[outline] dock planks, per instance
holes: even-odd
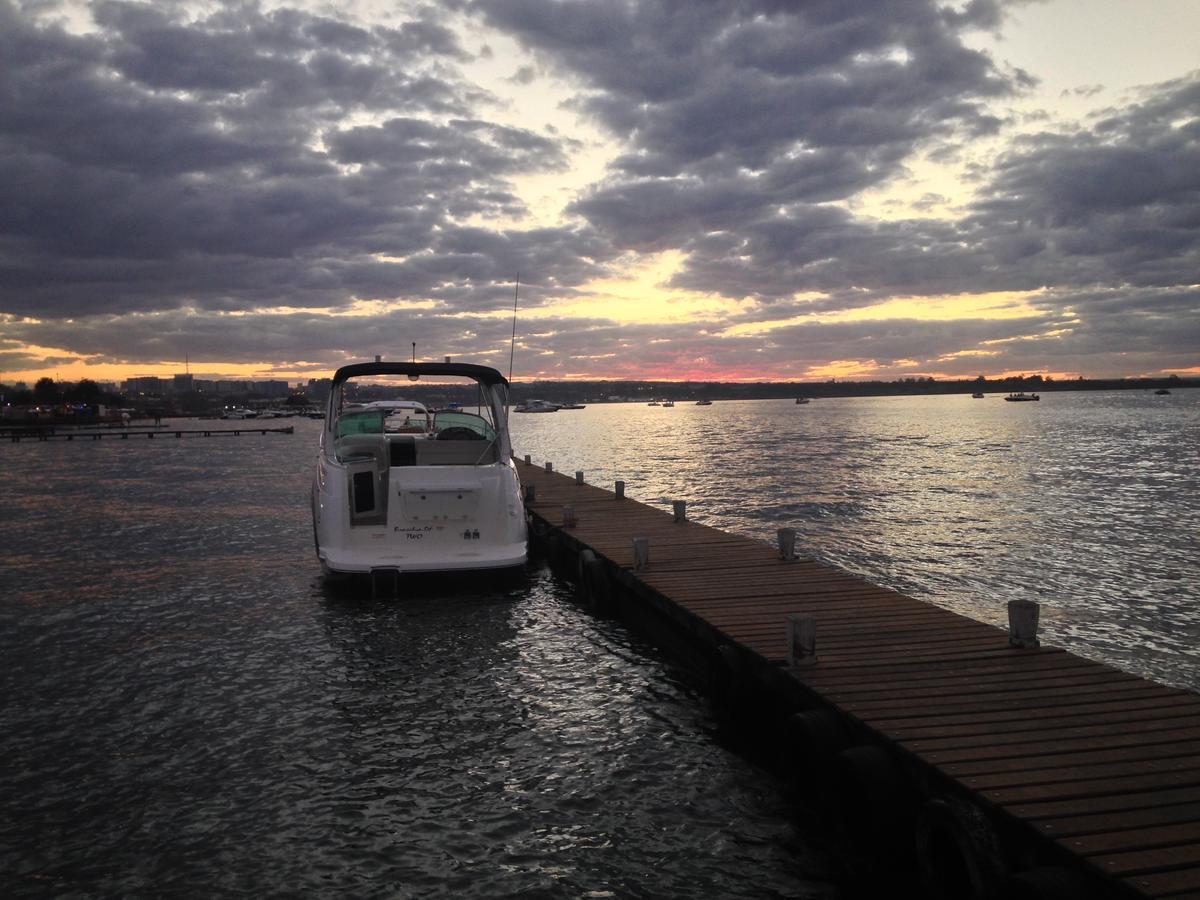
[[[1055,648],[1017,649],[1009,646],[1007,631],[906,596],[813,560],[782,561],[774,547],[694,522],[675,523],[672,514],[532,465],[517,463],[523,483],[537,488],[530,512],[546,527],[562,529],[562,506],[573,505],[578,522],[563,533],[627,572],[639,589],[707,627],[716,639],[736,643],[772,667],[787,663],[786,622],[791,613],[817,616],[818,664],[791,672],[793,677],[885,741],[940,773],[981,802],[1074,855],[1083,864],[1132,895],[1147,897],[1200,896],[1200,695],[1167,687]],[[632,572],[634,536],[650,538],[650,565]]]

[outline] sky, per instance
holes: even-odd
[[[166,375],[307,379],[373,356],[474,361],[508,371],[514,298],[518,307],[514,379],[816,380],[1035,374],[1069,377],[1200,375],[1200,6],[1190,0],[454,0],[443,2],[233,2],[0,0],[0,382]]]

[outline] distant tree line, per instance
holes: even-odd
[[[624,381],[521,382],[512,386],[513,399],[543,398],[553,401],[596,402],[617,397],[632,400],[669,399],[680,401],[700,399],[776,399],[802,397],[817,398],[952,394],[980,392],[1126,390],[1186,387],[1200,387],[1200,379],[1182,379],[1178,375],[1143,379],[1061,379],[1035,374],[990,379],[981,375],[971,379],[940,380],[927,376],[907,377],[890,381],[875,380],[867,381],[830,380],[822,382],[763,382],[753,383]]]
[[[560,402],[604,402],[618,399],[631,400],[670,399],[682,401],[701,399],[778,399],[804,396],[818,398],[970,393],[975,392],[1118,390],[1200,387],[1200,380],[1172,375],[1160,378],[1088,379],[1058,379],[1038,374],[989,379],[982,375],[972,379],[940,380],[927,376],[907,377],[890,381],[872,380],[853,381],[832,379],[821,382],[760,382],[754,383],[635,381],[548,381],[516,382],[510,390],[513,401],[539,398]],[[130,399],[104,391],[95,381],[59,382],[44,376],[30,389],[18,389],[0,383],[0,395],[5,403],[16,405],[130,405]],[[402,389],[405,396],[434,406],[452,402],[470,405],[476,400],[476,387],[465,384],[411,384]],[[151,406],[165,413],[201,414],[223,404],[222,398],[194,393],[149,401]],[[395,395],[396,387],[364,386],[357,392],[360,400]],[[282,402],[290,406],[303,406],[315,400],[297,392]],[[135,405],[148,406],[145,399]]]
[[[12,386],[0,384],[0,394],[6,404],[30,406],[34,405],[53,406],[67,404],[84,404],[88,405],[105,404],[117,405],[122,401],[120,397],[105,391],[92,379],[83,379],[77,382],[58,382],[48,377],[43,377],[36,382],[32,388],[18,389]]]

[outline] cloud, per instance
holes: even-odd
[[[683,250],[686,262],[670,286],[786,305],[796,293],[825,292],[829,307],[866,305],[897,294],[911,296],[1104,287],[1138,304],[1142,288],[1195,284],[1200,213],[1200,79],[1193,75],[1148,90],[1142,101],[1073,132],[1032,134],[979,171],[975,202],[960,220],[918,219],[878,222],[856,217],[829,202],[853,197],[897,174],[918,149],[945,149],[947,139],[995,132],[999,125],[986,103],[1018,93],[1033,82],[1026,72],[1004,70],[960,39],[963,28],[998,28],[1004,17],[1000,3],[973,2],[955,12],[924,2],[873,5],[870,15],[850,4],[700,3],[647,2],[617,6],[545,0],[505,0],[480,6],[489,22],[507,30],[581,83],[579,103],[627,144],[608,179],[593,186],[571,206],[613,242],[642,251]]]
[[[598,275],[615,252],[578,224],[542,231],[496,228],[484,250],[474,220],[517,220],[527,211],[507,179],[520,173],[562,170],[573,141],[479,119],[473,111],[489,97],[455,72],[467,55],[450,29],[429,20],[365,27],[292,9],[266,10],[254,3],[230,5],[193,19],[176,6],[104,1],[94,7],[94,29],[78,35],[0,0],[0,311],[49,318],[178,308],[249,310],[263,306],[340,307],[362,298],[429,297],[460,309],[486,308],[520,268],[545,288],[565,289]]]
[[[975,133],[994,130],[997,121],[984,109],[984,99],[1008,95],[1023,86],[1021,78],[1001,73],[986,55],[965,46],[957,28],[993,17],[982,12],[995,4],[977,4],[957,20],[943,15],[936,3],[853,4],[825,2],[799,5],[769,2],[687,3],[658,0],[624,5],[550,0],[502,0],[477,6],[489,23],[510,33],[583,84],[578,104],[636,150],[636,166],[641,174],[723,174],[728,177],[740,169],[758,171],[791,154],[831,148],[885,157],[895,162],[898,152],[930,137],[960,129]],[[875,173],[877,180],[889,174],[886,166]]]
[[[1109,374],[1121,359],[1150,371],[1154,354],[1177,366],[1195,365],[1200,221],[1200,73],[1146,88],[1133,101],[1066,130],[997,111],[1035,81],[971,46],[968,31],[1002,29],[1010,3],[982,0],[948,6],[937,0],[880,2],[494,0],[411,7],[379,21],[338,10],[254,2],[41,4],[0,0],[0,332],[6,368],[33,362],[25,344],[133,366],[168,359],[326,368],[415,340],[441,355],[503,356],[507,322],[489,316],[510,306],[512,278],[522,274],[522,308],[541,308],[523,340],[528,372],[558,375],[590,370],[628,377],[649,373],[803,376],[836,359],[892,372],[1055,368]],[[587,297],[592,282],[621,276],[624,263],[657,252],[681,261],[666,287],[739,301],[703,320],[650,326],[555,314],[555,304]],[[542,129],[519,127],[504,105],[549,86],[616,147],[599,177],[575,189],[557,221],[540,208],[535,229],[526,199],[571,183],[572,167],[601,151],[587,130],[572,134],[563,117]],[[1037,313],[1018,319],[812,321],[802,316],[870,307],[897,297],[934,300],[990,292],[1022,293]],[[908,218],[875,219],[861,213],[863,197],[900,185],[918,160],[960,165],[967,194],[917,199]],[[736,325],[791,322],[747,336]]]

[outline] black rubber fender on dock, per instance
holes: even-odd
[[[1063,867],[1048,866],[1032,869],[1013,875],[1006,880],[997,895],[998,900],[1097,900],[1107,895],[1094,879],[1081,872]]]
[[[824,786],[833,815],[833,824],[843,840],[866,846],[893,843],[901,826],[910,820],[911,788],[897,762],[890,753],[875,745],[864,744],[851,747],[835,754],[821,769],[825,776]]]
[[[926,896],[934,900],[995,900],[1005,877],[1005,868],[1000,841],[990,820],[977,806],[961,798],[947,796],[931,799],[925,803],[918,814],[915,831],[916,858]]]
[[[590,549],[583,549],[579,555],[578,564],[578,582],[581,595],[585,604],[595,615],[606,616],[611,615],[613,610],[613,587],[604,562]]]
[[[721,715],[729,715],[737,713],[744,686],[743,664],[736,647],[727,643],[721,643],[715,647],[709,666],[708,679],[708,692],[715,711]]]
[[[912,870],[913,786],[896,758],[881,746],[860,744],[838,752],[824,764],[817,766],[814,787],[822,830],[849,886],[850,896],[863,897],[897,896],[886,892],[893,889],[897,872],[908,871],[910,879],[916,873]]]
[[[781,761],[789,776],[812,775],[814,767],[827,762],[835,755],[852,744],[852,736],[842,717],[833,711],[826,709],[810,709],[794,713],[785,720],[783,728],[783,747],[784,757]]]

